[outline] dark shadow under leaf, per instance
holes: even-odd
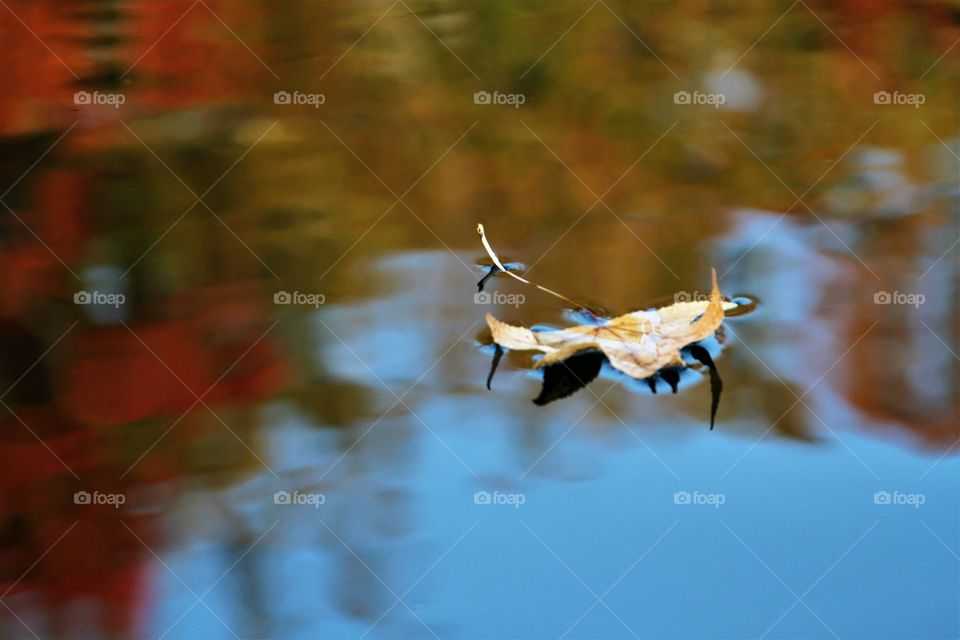
[[[673,367],[665,367],[656,374],[669,385],[673,394],[676,394],[678,390],[678,385],[680,378],[680,374],[678,369]]]
[[[689,351],[691,356],[703,364],[708,367],[710,376],[711,400],[710,429],[713,430],[723,384],[714,362],[706,349],[699,345],[693,345]]]
[[[495,349],[491,365],[486,382],[486,388],[491,391],[491,383],[500,361],[505,350],[498,344],[494,343]]]
[[[566,397],[584,387],[598,376],[605,357],[600,351],[584,351],[561,362],[544,367],[543,385],[539,396],[532,401],[536,404],[541,406],[558,399]]]
[[[498,266],[494,264],[490,266],[488,271],[483,277],[477,284],[478,292],[483,292],[486,282],[491,278],[495,276],[497,272],[501,271]]]

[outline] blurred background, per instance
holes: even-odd
[[[955,638],[960,634],[960,416],[958,412],[958,316],[960,3],[873,0],[721,1],[212,0],[0,0],[0,636],[7,638],[722,638],[764,637]],[[489,392],[484,387],[491,356],[485,313],[528,326],[571,323],[561,302],[505,277],[489,281],[494,303],[473,297],[485,258],[474,228],[480,221],[503,259],[522,262],[530,279],[616,314],[707,294],[712,265],[725,295],[755,297],[756,311],[727,320],[717,363],[726,384],[715,431],[708,431],[709,385],[697,374],[655,396],[611,372],[570,398],[540,408],[531,403],[541,384],[525,354],[507,354]]]

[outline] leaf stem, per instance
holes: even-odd
[[[542,291],[565,301],[578,309],[586,311],[596,318],[597,314],[588,307],[564,295],[528,280],[506,269],[492,248],[486,237],[483,224],[477,223],[477,230],[485,250],[496,266],[496,267],[509,276],[525,284],[533,286]]]

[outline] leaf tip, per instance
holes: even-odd
[[[489,312],[487,312],[485,318],[488,328],[490,329],[495,343],[500,344],[497,340],[497,333],[500,329],[503,323],[497,319]]]

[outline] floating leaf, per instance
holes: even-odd
[[[682,351],[707,367],[710,375],[711,403],[710,429],[713,428],[723,384],[714,362],[706,349],[697,343],[713,335],[722,325],[725,311],[738,306],[721,298],[716,271],[711,269],[711,292],[708,301],[680,302],[654,310],[637,311],[610,319],[596,318],[597,322],[553,330],[538,331],[502,322],[489,313],[485,316],[497,349],[487,382],[488,386],[504,349],[542,352],[544,356],[533,363],[536,368],[544,368],[544,383],[540,394],[534,401],[538,406],[570,395],[596,378],[605,359],[616,369],[633,378],[646,381],[651,391],[656,394],[656,380],[661,378],[676,394],[682,369],[687,367]],[[486,238],[482,225],[477,225],[484,247],[496,266],[509,276],[576,305],[581,309],[590,310],[563,295],[531,282],[504,269]]]
[[[655,310],[633,312],[593,325],[583,325],[548,331],[533,331],[529,328],[511,325],[500,321],[488,312],[486,319],[495,343],[502,347],[518,351],[535,350],[545,354],[534,366],[543,367],[560,362],[582,351],[593,349],[604,353],[613,367],[636,379],[646,379],[665,367],[686,365],[680,354],[682,348],[711,336],[723,322],[725,305],[732,309],[734,303],[724,303],[719,292],[715,269],[712,273],[712,289],[709,301],[681,302]]]

